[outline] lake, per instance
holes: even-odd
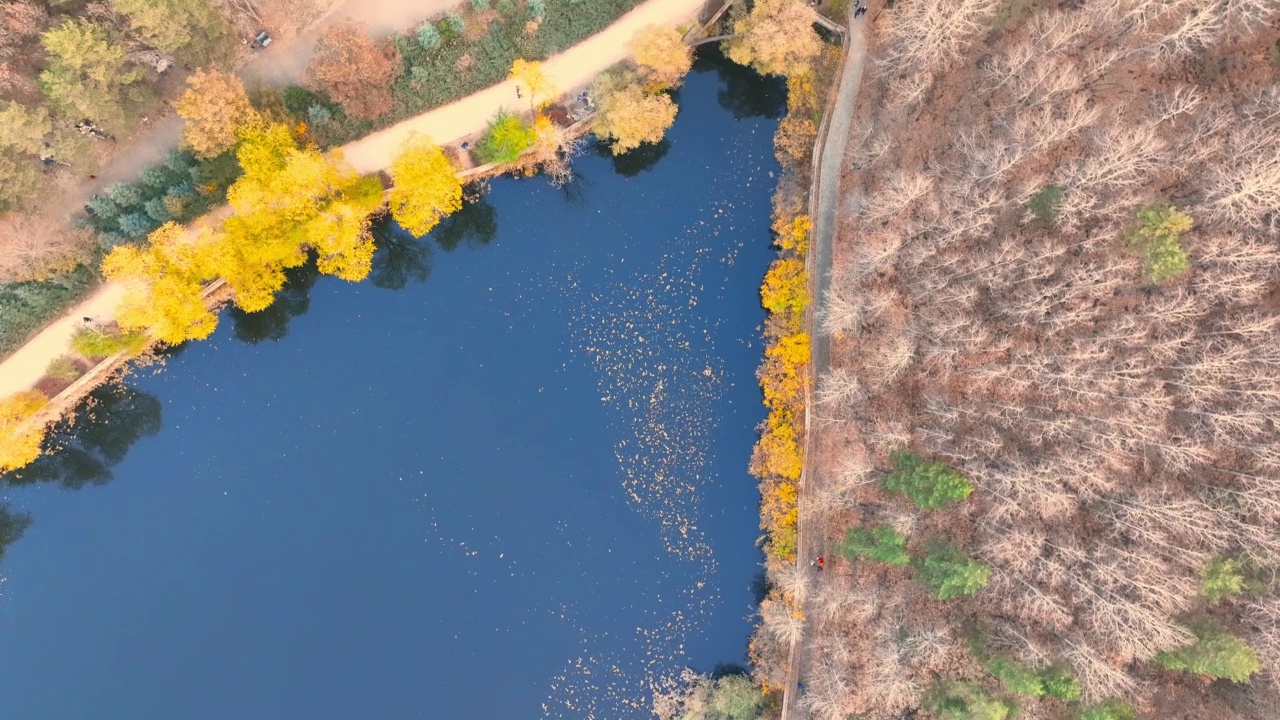
[[[537,718],[645,718],[652,684],[683,669],[743,663],[761,580],[756,482],[745,471],[763,410],[753,374],[762,350],[757,289],[770,258],[770,198],[778,178],[771,137],[786,102],[782,86],[715,59],[702,60],[679,93],[680,113],[667,141],[616,161],[592,145],[574,164],[581,178],[560,190],[540,178],[496,180],[483,197],[425,239],[416,239],[384,224],[371,280],[354,285],[300,269],[275,307],[253,316],[227,311],[214,338],[169,352],[161,369],[140,369],[121,386],[100,389],[76,426],[60,434],[66,449],[7,479],[6,501],[34,521],[0,563],[0,687],[8,719],[52,720],[441,718],[451,720]]]

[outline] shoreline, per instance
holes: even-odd
[[[334,149],[362,174],[370,174],[388,168],[402,142],[415,132],[427,135],[443,147],[482,131],[494,114],[515,104],[515,81],[506,81]],[[701,14],[708,0],[648,0],[624,15],[605,29],[546,61],[547,74],[566,92],[587,83],[601,72],[626,58],[629,41],[637,32],[650,25],[679,24]],[[117,283],[103,282],[89,295],[0,362],[0,397],[29,390],[41,380],[49,363],[69,350],[71,338],[82,326],[84,317],[91,317],[95,323],[108,323],[114,320],[116,309],[125,289]],[[46,425],[53,417],[43,408],[35,417]],[[66,390],[49,400],[47,408],[51,409],[66,394]],[[101,376],[103,360],[85,374]],[[479,167],[459,174],[467,178],[478,176]]]

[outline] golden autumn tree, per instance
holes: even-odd
[[[776,260],[770,265],[761,288],[762,307],[774,313],[802,313],[808,304],[807,277],[803,261],[795,258],[785,258]]]
[[[425,136],[415,136],[408,141],[400,155],[392,162],[391,171],[394,185],[390,192],[389,203],[391,214],[400,225],[416,236],[425,235],[445,217],[461,208],[462,189],[454,168],[444,153]]]
[[[284,270],[305,263],[309,248],[319,253],[321,271],[349,280],[361,280],[368,272],[372,249],[367,233],[367,219],[381,203],[381,187],[376,177],[363,178],[335,154],[326,156],[313,147],[299,148],[290,128],[282,125],[257,123],[244,129],[237,155],[244,174],[228,190],[228,201],[236,211],[212,244],[210,265],[236,290],[236,304],[250,313],[267,308],[285,282]]]
[[[545,73],[542,62],[517,59],[513,62],[508,78],[516,81],[527,95],[531,105],[541,105],[557,94],[557,89],[554,84]]]
[[[208,261],[209,234],[192,234],[180,225],[170,222],[152,232],[145,246],[119,245],[103,261],[102,270],[106,279],[125,284],[126,292],[118,313],[117,321],[125,330],[145,330],[157,339],[172,344],[208,337],[216,329],[217,317],[207,307],[201,296],[204,280],[211,277],[212,269]]]
[[[798,0],[758,0],[748,15],[734,24],[735,38],[727,43],[727,55],[738,64],[754,66],[761,74],[790,75],[807,72],[821,50],[821,41],[812,27],[816,12],[805,3]]]
[[[0,400],[0,472],[10,471],[24,466],[32,462],[39,456],[44,435],[44,426],[34,426],[28,422],[48,401],[44,394],[36,390],[31,390],[11,395]]]
[[[676,87],[693,66],[693,49],[684,42],[683,35],[675,27],[649,26],[636,35],[630,46],[631,55],[645,81],[662,88]]]
[[[658,143],[674,122],[678,108],[666,93],[646,93],[638,76],[630,73],[606,73],[597,78],[593,86],[593,93],[597,98],[599,111],[592,129],[599,138],[610,141],[612,154],[619,155],[638,147],[643,143]]]
[[[233,147],[237,140],[237,130],[257,117],[243,85],[237,77],[226,72],[197,70],[188,80],[188,88],[174,106],[177,112],[186,122],[183,131],[183,142],[199,157],[213,157]]]

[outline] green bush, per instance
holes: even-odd
[[[1262,584],[1253,576],[1254,572],[1244,562],[1230,557],[1218,557],[1210,561],[1202,572],[1201,592],[1211,604],[1217,604],[1224,599],[1230,598],[1247,591],[1257,594],[1263,589]]]
[[[529,17],[539,19],[545,19],[547,10],[545,0],[528,0],[527,7]]]
[[[974,683],[966,681],[959,681],[944,684],[931,690],[925,698],[925,705],[943,720],[1007,720],[1015,716],[1018,708],[1012,701],[990,697],[981,687]]]
[[[44,325],[61,314],[65,308],[81,298],[96,285],[97,277],[93,270],[87,266],[81,266],[70,272],[44,281],[0,284],[0,353],[8,353],[19,346]]]
[[[1170,206],[1151,206],[1137,211],[1139,226],[1127,234],[1126,241],[1143,254],[1147,273],[1151,280],[1158,283],[1182,275],[1189,267],[1189,258],[1181,244],[1181,236],[1194,225],[1194,219]]]
[[[470,0],[471,7],[477,12],[483,12],[488,10],[490,6],[489,0]]]
[[[1261,669],[1261,664],[1254,650],[1242,640],[1223,630],[1209,619],[1183,623],[1196,636],[1193,642],[1177,650],[1157,654],[1154,659],[1156,663],[1170,670],[1189,672],[1217,679],[1226,679],[1235,682],[1244,682]]]
[[[462,36],[466,30],[466,21],[461,15],[455,12],[450,12],[446,14],[442,23],[446,32],[453,37]]]
[[[121,208],[131,208],[139,205],[144,201],[144,196],[142,192],[137,186],[127,183],[113,183],[105,188],[102,194],[104,195]]]
[[[1078,683],[1068,670],[1059,666],[1035,669],[1020,663],[1006,654],[999,653],[983,660],[983,665],[1009,692],[1032,697],[1052,696],[1067,701],[1079,700],[1081,689]]]
[[[1082,694],[1082,690],[1078,682],[1066,667],[1054,666],[1041,671],[1040,675],[1044,690],[1044,694],[1069,702],[1079,700]]]
[[[117,333],[103,332],[90,328],[83,328],[73,336],[71,346],[74,351],[88,358],[103,358],[111,356],[123,350],[127,350],[131,354],[135,354],[145,348],[147,343],[146,337],[140,333]]]
[[[67,382],[73,382],[85,373],[79,361],[75,358],[69,355],[62,355],[51,362],[46,368],[45,375],[56,380]]]
[[[496,0],[495,7],[501,14],[508,18],[514,17],[517,9],[514,0]]]
[[[423,50],[432,51],[440,47],[442,41],[441,34],[434,24],[430,23],[425,23],[416,31],[416,36],[418,44]]]
[[[1060,211],[1063,198],[1063,190],[1056,186],[1051,185],[1044,188],[1032,196],[1028,203],[1028,207],[1034,216],[1046,224],[1051,225],[1055,222]]]
[[[1075,720],[1133,720],[1136,714],[1133,708],[1122,700],[1112,699],[1100,704],[1082,707],[1078,710],[1075,716]]]
[[[898,452],[892,457],[897,470],[882,481],[880,486],[886,490],[899,492],[907,496],[922,510],[935,510],[967,498],[973,490],[973,486],[961,475],[942,462],[928,462],[916,454],[908,452]]]
[[[990,568],[965,555],[949,543],[935,540],[929,544],[928,555],[916,565],[917,579],[929,588],[934,597],[941,599],[975,595],[988,584]]]
[[[508,163],[516,161],[522,152],[533,144],[536,137],[535,131],[524,124],[520,117],[509,113],[500,113],[490,124],[484,135],[477,144],[476,150],[483,163]]]
[[[852,527],[848,529],[845,541],[838,546],[837,551],[848,560],[852,561],[858,558],[865,558],[873,561],[902,566],[910,563],[911,559],[906,549],[907,539],[888,524],[882,524],[871,528]]]

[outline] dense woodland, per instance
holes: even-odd
[[[825,528],[829,570],[819,576],[776,573],[774,582],[802,601],[804,627],[791,615],[766,616],[761,641],[805,633],[810,649],[803,705],[814,718],[900,718],[922,713],[945,720],[1028,718],[1272,718],[1280,716],[1280,602],[1274,578],[1280,542],[1280,449],[1275,418],[1280,407],[1280,318],[1276,305],[1280,242],[1280,108],[1277,3],[1267,0],[1111,0],[1030,3],[989,0],[897,0],[887,9],[872,8],[868,63],[844,177],[832,285],[816,320],[832,341],[832,365],[817,383],[814,477],[800,510]],[[778,663],[759,672],[777,683]]]

